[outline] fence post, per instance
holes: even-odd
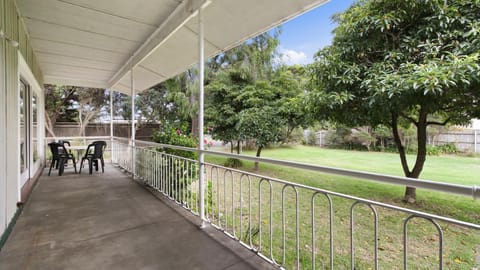
[[[474,153],[477,153],[477,148],[478,150],[477,145],[477,136],[478,130],[474,130]]]

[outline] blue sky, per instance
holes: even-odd
[[[345,10],[350,7],[354,0],[331,0],[331,1],[288,22],[282,25],[282,32],[280,36],[280,51],[283,55],[282,60],[288,64],[304,64],[313,62],[313,55],[321,48],[330,44],[333,38],[332,31],[336,26],[331,19],[332,15]]]

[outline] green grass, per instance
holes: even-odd
[[[368,152],[340,150],[305,146],[289,146],[287,147],[266,149],[262,151],[262,157],[272,158],[333,167],[393,175],[403,176],[403,172],[401,168],[399,155],[395,153]],[[446,156],[428,156],[420,178],[444,182],[468,185],[480,185],[480,158],[463,157],[452,155]],[[411,167],[415,160],[415,155],[407,155]],[[248,151],[243,154],[254,155],[252,151]]]
[[[480,201],[467,197],[422,190],[417,191],[417,204],[413,205],[402,203],[404,187],[341,176],[325,174],[268,164],[261,164],[259,170],[255,173],[342,193],[457,219],[477,224],[480,224]],[[402,176],[398,154],[336,150],[302,146],[290,146],[287,147],[267,149],[262,152],[262,157],[279,159],[339,168],[365,171]],[[468,185],[480,185],[480,159],[454,156],[428,156],[422,178],[436,181]],[[445,223],[441,223],[445,236],[444,266],[450,269],[472,269],[475,265],[475,251],[480,242],[480,232],[465,229]],[[401,268],[402,240],[402,221],[407,215],[384,209],[378,209],[380,218],[379,244],[381,268],[395,269]],[[409,260],[413,264],[409,268],[422,269],[430,269],[435,266],[436,259],[434,247],[439,243],[433,226],[420,220],[413,220],[409,232],[413,240],[409,244],[413,258]],[[335,210],[335,267],[342,269],[349,266],[349,211],[352,201],[334,198]],[[355,240],[358,244],[356,264],[360,270],[372,268],[372,247],[371,212],[365,206],[355,210],[356,226],[361,229],[355,235]],[[311,223],[309,219],[311,194],[302,190],[299,194],[300,213],[301,259],[302,268],[309,268],[311,259],[309,252]],[[277,195],[273,200],[274,232],[274,241],[276,247],[281,247],[281,225],[280,200]],[[220,187],[212,193],[220,193],[220,198],[227,197],[227,201],[238,201],[242,195],[229,194],[232,183],[226,183],[228,192],[222,196],[222,180]],[[295,251],[289,247],[284,264],[288,268],[294,268]],[[328,261],[327,250],[315,246],[319,257],[323,262]],[[209,156],[206,161],[222,164],[226,159]],[[317,225],[319,230],[325,232],[329,225],[321,219]],[[253,163],[244,161],[241,170],[252,171]],[[239,211],[239,206],[222,200],[218,203],[221,207],[235,205],[235,211]],[[223,221],[230,224],[235,215],[231,212]],[[291,191],[286,200],[290,206],[295,202]],[[325,242],[324,233],[319,232],[317,243]],[[287,208],[287,216],[293,218],[294,208]],[[274,186],[274,194],[281,194],[281,186]],[[268,198],[268,191],[262,187],[262,198]],[[281,252],[276,248],[273,252],[277,260]],[[267,212],[262,217],[262,224],[267,223]],[[294,247],[294,240],[288,238],[287,243]],[[323,270],[327,265],[316,266]],[[409,156],[410,161],[414,161],[414,156]],[[269,251],[264,249],[263,253],[268,255]],[[243,154],[253,155],[254,151]],[[263,235],[264,243],[268,235]]]
[[[404,187],[396,185],[384,184],[361,179],[355,179],[348,177],[325,174],[268,164],[261,164],[259,173],[265,175],[342,193],[394,204],[475,223],[480,223],[480,200],[474,200],[469,197],[455,195],[421,189],[417,190],[417,204],[411,205],[402,203]],[[390,153],[368,152],[340,150],[305,146],[290,146],[286,147],[266,149],[262,153],[262,157],[347,169],[392,175],[403,176],[398,154]],[[463,157],[453,156],[428,156],[421,178],[440,182],[468,185],[480,185],[480,158]],[[246,162],[243,169],[252,170],[253,164]],[[245,151],[245,155],[254,155],[254,151]],[[413,155],[408,156],[409,161],[415,160]]]

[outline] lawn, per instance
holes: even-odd
[[[256,173],[333,191],[396,205],[478,224],[480,223],[480,201],[467,197],[422,190],[418,190],[418,202],[414,205],[402,203],[404,187],[341,176],[331,175],[268,164],[262,164]],[[289,146],[278,148],[267,149],[262,152],[263,157],[334,167],[402,176],[399,159],[397,154],[337,150],[303,146]],[[428,156],[421,178],[437,181],[469,185],[480,185],[480,159],[455,156]],[[441,225],[445,235],[444,265],[450,269],[472,269],[475,265],[476,248],[480,243],[480,231],[470,231],[443,223]],[[401,268],[402,240],[402,221],[406,216],[390,211],[380,210],[380,265],[392,269]],[[336,244],[335,266],[342,269],[349,266],[349,228],[349,209],[353,201],[335,200],[335,232]],[[415,253],[415,257],[410,260],[415,262],[414,269],[429,269],[434,267],[437,258],[431,248],[438,243],[436,234],[429,225],[420,221],[421,226],[413,226],[410,233],[418,237],[411,248]],[[311,195],[300,192],[299,202],[302,214],[300,221],[305,228],[300,240],[302,244],[301,249],[302,265],[309,266],[309,223],[308,219]],[[356,233],[355,239],[367,247],[371,237],[369,210],[359,208],[358,212],[359,216],[358,226],[365,228],[364,235]],[[372,250],[360,248],[356,265],[361,269],[371,268]],[[293,268],[294,252],[290,250],[284,263],[288,268]],[[274,242],[281,238],[279,224],[274,224]],[[207,161],[219,164],[224,162],[223,158],[208,156]],[[251,171],[254,163],[245,161],[242,170]],[[328,255],[318,255],[321,260],[328,261]],[[318,224],[318,228],[327,229],[327,224]],[[278,198],[274,198],[274,208],[278,207]],[[267,197],[266,191],[262,189],[262,196]],[[279,217],[278,209],[272,215]],[[227,204],[230,209],[229,203],[218,202],[220,205]],[[319,254],[325,254],[325,250],[319,250]],[[255,153],[246,151],[247,156]],[[278,194],[279,187],[273,187]],[[409,160],[413,160],[414,156],[409,156]],[[233,209],[229,216],[234,216]],[[262,224],[269,221],[262,219]],[[275,244],[282,247],[281,242]],[[274,254],[282,252],[274,250]]]
[[[401,168],[399,155],[395,153],[365,152],[361,151],[352,151],[303,146],[289,146],[285,147],[266,149],[262,151],[262,157],[293,161],[332,167],[385,174],[403,176],[403,172]],[[421,178],[442,182],[469,185],[480,185],[480,158],[464,157],[451,155],[445,156],[428,156]],[[409,164],[413,164],[415,157],[414,155],[408,155]],[[247,151],[243,154],[254,155],[254,151]]]
[[[480,200],[473,200],[473,198],[426,190],[417,189],[417,204],[413,205],[405,204],[401,201],[403,196],[404,187],[341,176],[331,175],[268,164],[262,164],[258,173],[265,175],[333,191],[388,203],[394,203],[401,206],[411,208],[475,223],[480,224]],[[262,157],[347,169],[392,175],[403,176],[398,154],[390,153],[352,151],[303,146],[288,146],[284,147],[266,149],[262,151]],[[428,156],[422,173],[421,178],[440,182],[468,185],[480,185],[480,158],[466,157],[449,155],[447,156]],[[251,162],[245,162],[242,169],[251,170],[253,166]],[[255,151],[244,151],[244,155],[254,155]],[[211,160],[215,160],[221,164],[223,159],[211,158]],[[407,157],[412,163],[415,156],[411,155]]]

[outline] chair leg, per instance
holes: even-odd
[[[79,174],[81,174],[81,169],[82,171],[84,159],[82,157],[79,167],[80,167],[79,170]]]
[[[72,160],[73,162],[75,174],[77,174],[77,172],[76,161],[74,157],[73,158]]]
[[[91,175],[93,172],[93,160],[91,159],[89,159],[89,174]]]
[[[104,172],[104,161],[103,157],[99,160],[101,160],[102,172],[103,174]]]
[[[59,162],[58,167],[59,165],[59,176],[61,176],[62,175],[64,171],[65,161],[64,159],[60,159]]]
[[[56,160],[52,160],[50,166],[48,174],[48,176],[50,176],[51,170],[54,165],[55,161]]]

